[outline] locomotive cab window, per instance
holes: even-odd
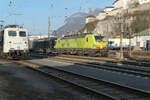
[[[26,37],[26,32],[22,31],[20,31],[19,34],[20,37]]]
[[[107,40],[103,37],[105,36],[95,36],[95,40],[98,42],[105,41]]]
[[[8,34],[10,36],[16,36],[17,35],[16,31],[9,31]]]
[[[86,38],[87,43],[88,42],[88,38]]]

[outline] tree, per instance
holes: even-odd
[[[137,35],[137,33],[139,33],[149,28],[149,23],[150,25],[149,21],[150,22],[149,20],[150,16],[148,15],[137,15],[139,16],[135,16],[134,19],[134,20],[131,24],[131,29],[133,34],[131,35]],[[144,34],[139,34],[142,35]]]

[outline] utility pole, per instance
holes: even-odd
[[[128,23],[127,25],[129,34],[129,57],[131,57],[131,53],[132,49],[131,51],[132,47],[131,42],[132,44],[131,38],[132,28],[131,30],[132,17],[133,16],[129,17],[128,16],[128,9],[126,9],[127,13],[127,17]]]
[[[42,39],[42,32],[40,32],[40,39]]]
[[[109,35],[108,32],[109,34],[108,28],[109,30],[108,26],[108,22],[106,22],[107,28],[107,39]]]
[[[122,43],[124,31],[124,27],[122,21],[121,23],[121,27],[120,40],[120,59],[122,60],[124,58],[123,51],[123,44]]]
[[[3,25],[4,21],[5,20],[0,20],[0,32],[2,30],[4,26],[3,27],[4,23]]]
[[[50,17],[48,17],[48,40],[50,37]]]
[[[120,36],[120,58],[121,60],[124,59],[123,52],[123,48],[122,43],[124,31],[123,20],[122,16],[120,15],[122,14],[117,14],[118,22],[119,25],[121,29]]]
[[[131,26],[132,20],[132,16],[129,21],[130,25],[128,26],[130,27],[129,30],[129,47],[130,45],[129,50],[129,57],[133,56],[132,55],[131,50],[132,52],[132,44],[131,46],[132,43],[131,38],[132,30]]]
[[[131,40],[131,36],[132,30],[130,26],[129,33],[129,47],[130,45],[129,50],[129,57],[133,56],[132,55],[131,52],[132,47],[131,42],[132,44]]]

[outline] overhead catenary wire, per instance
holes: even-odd
[[[68,17],[72,15],[69,14],[73,14],[71,13],[75,11],[78,12],[82,12],[82,9],[83,11],[85,7],[83,7],[89,3],[89,1],[87,0],[80,0],[79,4],[78,2],[78,7],[74,7],[66,6],[61,10],[64,10],[64,15],[49,15],[52,23],[51,22],[52,26],[50,27],[53,27],[53,25],[56,26],[56,23],[60,24],[60,20],[59,23],[55,21],[59,21],[57,20],[55,19],[62,19],[63,17],[64,20],[62,24],[62,25],[65,24],[66,24],[66,19],[70,18]],[[51,0],[49,3],[49,7],[53,12],[54,10],[54,8],[55,10],[57,6],[54,1],[55,0]]]

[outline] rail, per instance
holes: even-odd
[[[146,100],[150,99],[150,92],[141,90],[139,89],[133,88],[128,86],[124,86],[119,84],[104,80],[98,79],[93,78],[95,77],[88,77],[84,75],[78,74],[68,71],[67,71],[60,69],[52,67],[46,66],[29,61],[22,61],[21,64],[24,62],[25,63],[37,66],[39,67],[27,67],[29,68],[44,74],[50,76],[54,77],[74,86],[81,88],[87,91],[89,91],[98,95],[103,96],[108,99],[113,100]]]

